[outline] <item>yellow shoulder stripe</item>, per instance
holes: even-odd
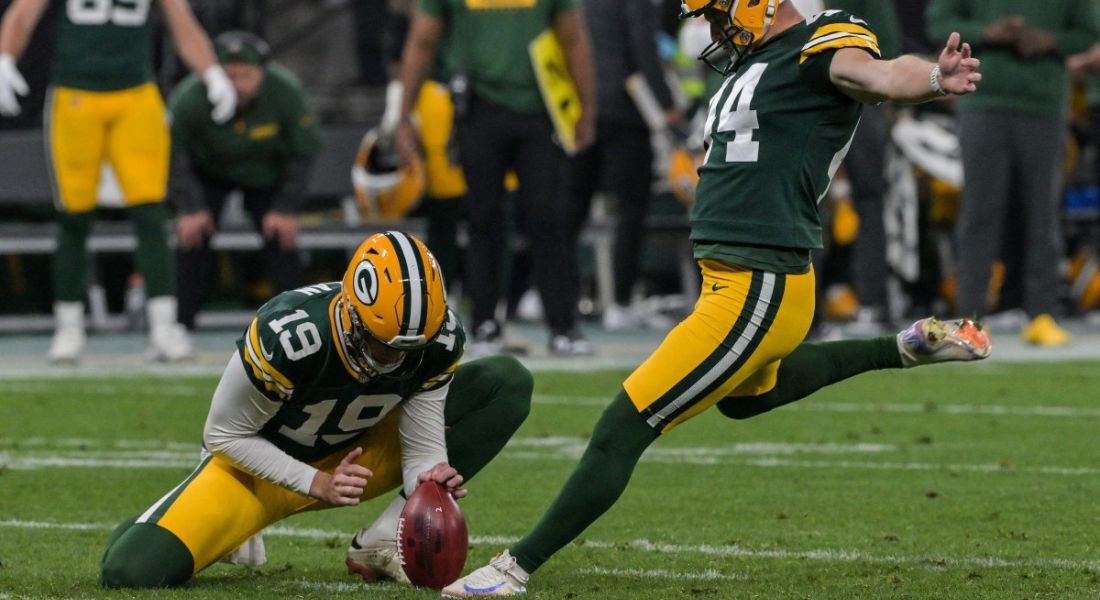
[[[259,380],[263,381],[266,389],[275,393],[283,398],[289,398],[293,391],[293,384],[268,361],[258,334],[258,320],[254,319],[248,330],[245,346],[245,358],[247,363],[252,369],[254,377]]]
[[[348,358],[346,354],[346,350],[343,344],[344,335],[342,330],[343,326],[337,306],[340,300],[340,294],[335,294],[329,306],[329,312],[332,330],[332,336],[333,342],[336,347],[337,353],[346,371],[353,377],[358,377],[360,371]]]
[[[811,42],[817,39],[831,34],[840,33],[847,33],[866,36],[871,38],[877,44],[878,42],[877,37],[871,30],[864,26],[853,23],[836,23],[823,26],[817,29],[811,37]]]
[[[804,62],[813,55],[819,54],[827,51],[850,47],[867,49],[876,57],[881,57],[881,52],[876,42],[860,37],[845,36],[840,38],[825,40],[810,47],[809,44],[803,49],[800,59],[800,63]]]

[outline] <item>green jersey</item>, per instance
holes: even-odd
[[[744,257],[749,267],[800,273],[809,268],[809,250],[823,247],[818,207],[849,148],[863,105],[840,92],[830,81],[829,69],[835,50],[847,47],[863,48],[878,58],[877,39],[864,21],[842,11],[830,9],[782,32],[749,54],[711,99],[705,127],[707,150],[691,215],[691,238],[696,246],[696,258]],[[714,252],[716,246],[738,247],[741,251]]]
[[[304,462],[312,462],[351,445],[363,432],[377,423],[390,411],[415,394],[434,389],[449,382],[463,349],[465,336],[458,318],[449,309],[442,331],[426,349],[407,353],[402,362],[393,372],[383,375],[365,371],[349,358],[344,343],[344,323],[339,317],[342,285],[338,282],[313,285],[282,293],[261,307],[256,317],[237,344],[247,374],[254,386],[268,398],[281,404],[277,414],[260,430],[260,435],[291,456]]]
[[[152,80],[152,29],[150,21],[150,10],[154,0],[54,0],[59,9],[60,17],[57,35],[57,47],[53,65],[52,82],[57,85],[91,91],[114,91],[134,87]]]
[[[442,67],[436,71],[447,73],[467,72],[473,92],[480,97],[519,113],[532,114],[546,111],[528,51],[528,45],[537,37],[552,26],[555,17],[560,13],[577,9],[577,0],[419,0],[418,6],[420,10],[444,22],[445,38],[441,48],[446,48]]]
[[[275,64],[269,64],[265,69],[264,81],[257,97],[232,120],[223,124],[216,124],[211,117],[205,85],[197,74],[192,74],[181,82],[169,99],[169,107],[172,118],[173,151],[186,153],[197,170],[206,176],[226,185],[252,190],[275,189],[282,183],[286,161],[293,159],[311,159],[320,152],[322,142],[320,132],[301,85],[289,71]]]

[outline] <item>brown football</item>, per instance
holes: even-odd
[[[468,536],[466,523],[460,508],[443,485],[433,482],[425,482],[418,487],[408,499],[401,513],[398,529],[398,546],[401,563],[411,583],[419,587],[439,589],[456,580],[462,573],[468,551]]]

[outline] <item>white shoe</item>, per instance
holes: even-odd
[[[534,289],[528,289],[520,298],[516,306],[515,314],[517,320],[530,322],[541,322],[544,318],[544,311],[540,294]]]
[[[468,575],[443,588],[441,596],[451,598],[484,597],[503,597],[527,595],[526,584],[530,576],[516,564],[516,560],[505,550],[490,561],[489,565],[479,568]]]
[[[84,329],[83,306],[82,302],[56,302],[54,306],[55,324],[55,332],[48,353],[48,359],[55,363],[75,363],[83,352],[86,340]]]
[[[219,561],[226,564],[241,565],[256,567],[261,566],[266,563],[266,553],[262,530],[250,538],[238,548],[227,556],[223,558]]]
[[[184,360],[192,357],[193,351],[190,335],[184,327],[177,322],[177,309],[176,298],[169,296],[159,296],[148,300],[146,308],[149,326],[150,350],[155,360],[174,362]]]
[[[966,318],[946,322],[930,317],[918,321],[897,335],[897,344],[904,368],[942,362],[979,360],[988,357],[991,352],[991,340],[989,334],[980,323]]]
[[[638,329],[644,326],[644,324],[640,314],[631,307],[624,306],[616,303],[607,306],[603,313],[602,320],[603,328],[608,331],[618,331]]]
[[[409,580],[401,564],[396,539],[379,539],[360,546],[357,539],[368,530],[362,529],[353,539],[347,551],[346,565],[349,575],[357,575],[367,582],[372,582],[380,580],[392,580],[409,584]]]

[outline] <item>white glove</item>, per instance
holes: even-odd
[[[0,54],[0,115],[12,117],[20,114],[21,110],[17,96],[24,96],[28,94],[29,89],[23,77],[18,70],[14,56],[10,54]]]
[[[237,105],[237,97],[235,89],[227,75],[219,64],[208,68],[201,74],[207,90],[207,97],[212,106],[211,116],[215,123],[221,124],[230,120],[235,113]]]

